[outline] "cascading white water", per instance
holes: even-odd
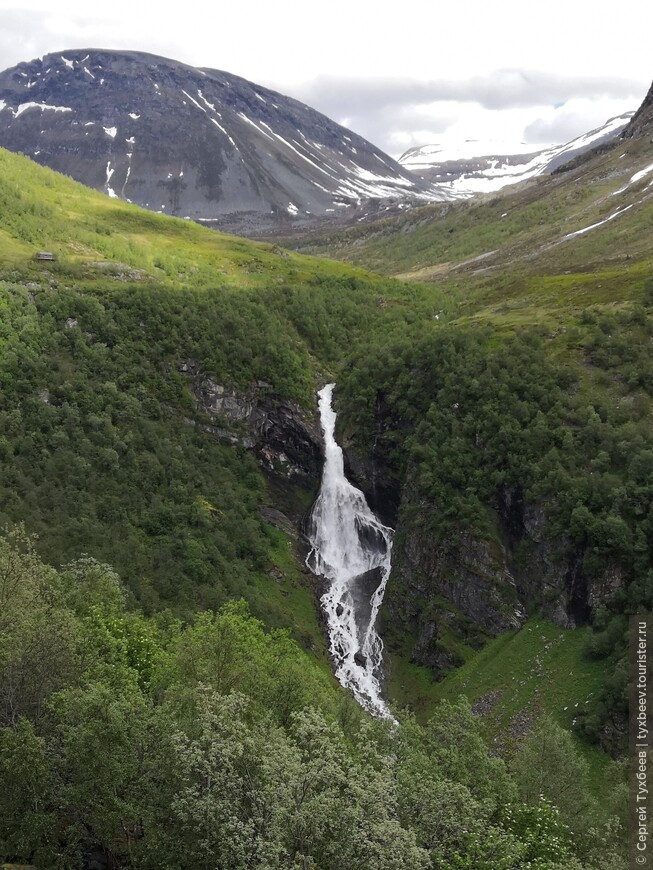
[[[337,679],[352,692],[362,706],[377,716],[392,718],[381,696],[380,678],[382,662],[383,644],[374,627],[390,571],[393,530],[379,522],[368,506],[363,493],[348,482],[345,476],[342,450],[334,438],[336,415],[331,406],[334,384],[328,384],[318,393],[321,424],[324,436],[326,454],[320,492],[310,516],[308,536],[312,548],[305,562],[312,572],[327,579],[330,589],[320,598],[327,617],[330,651],[335,661]],[[365,590],[373,577],[375,590]]]

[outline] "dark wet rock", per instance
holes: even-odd
[[[280,511],[274,508],[267,506],[261,507],[261,515],[270,523],[291,537],[297,537],[297,531],[296,524],[290,518]]]
[[[643,102],[632,118],[630,122],[621,135],[622,140],[640,136],[651,136],[653,133],[653,83]]]
[[[377,568],[356,577],[351,583],[349,588],[354,602],[354,607],[359,625],[368,625],[370,619],[372,608],[372,598],[374,594],[381,582],[381,570]]]
[[[259,382],[246,391],[240,391],[218,382],[205,373],[197,360],[189,358],[177,362],[177,371],[188,378],[189,388],[195,399],[197,410],[216,422],[202,423],[187,419],[189,425],[201,425],[203,429],[219,439],[255,452],[265,471],[275,476],[292,480],[302,480],[312,490],[322,471],[322,448],[315,415],[311,417],[293,403],[270,391],[266,382]]]

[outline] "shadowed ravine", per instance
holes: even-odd
[[[351,690],[359,703],[373,714],[386,718],[391,716],[381,696],[380,680],[382,665],[383,644],[374,627],[391,566],[392,530],[380,523],[370,509],[362,492],[350,484],[345,477],[342,451],[334,438],[336,415],[331,406],[334,384],[328,384],[318,393],[320,415],[325,444],[325,461],[320,492],[312,511],[308,527],[308,537],[312,548],[307,558],[307,564],[311,571],[327,580],[330,589],[320,598],[327,617],[330,650],[335,662],[336,676],[343,686]]]

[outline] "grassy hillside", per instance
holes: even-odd
[[[466,661],[439,682],[432,681],[425,669],[407,662],[405,655],[390,656],[390,674],[389,693],[398,705],[408,704],[425,722],[443,699],[455,701],[461,694],[468,699],[479,718],[482,730],[491,745],[503,754],[512,752],[541,716],[548,716],[574,735],[576,747],[588,761],[593,791],[597,798],[609,793],[605,777],[614,776],[614,769],[608,755],[589,745],[583,737],[582,724],[593,711],[604,686],[604,666],[602,662],[587,655],[588,629],[564,630],[541,618],[532,618],[517,632],[508,632],[490,641],[479,652],[469,648],[463,650]]]
[[[644,136],[615,143],[595,156],[584,157],[570,168],[514,189],[460,203],[425,207],[388,220],[299,242],[301,250],[328,255],[416,281],[436,280],[455,294],[475,317],[512,312],[513,323],[532,322],[564,309],[597,303],[623,302],[630,298],[631,288],[652,271],[653,245],[648,229],[653,218],[652,155],[648,138]]]
[[[245,594],[256,612],[273,624],[290,624],[305,644],[323,649],[308,585],[283,548],[297,546],[262,517],[261,508],[279,501],[250,452],[227,445],[205,430],[217,421],[207,416],[182,365],[189,359],[214,382],[247,397],[256,383],[264,393],[297,403],[311,423],[317,381],[335,376],[348,440],[363,455],[374,442],[392,486],[401,489],[408,474],[425,505],[448,505],[419,513],[427,538],[444,541],[465,528],[499,552],[504,544],[496,515],[496,494],[518,484],[532,501],[550,500],[551,537],[573,526],[572,542],[587,572],[600,559],[617,560],[628,578],[647,572],[650,555],[637,542],[647,534],[647,515],[620,488],[638,486],[640,502],[650,497],[641,480],[649,446],[650,370],[645,260],[633,258],[608,267],[615,250],[604,244],[602,271],[561,269],[588,257],[588,249],[648,206],[646,198],[618,219],[560,245],[572,258],[546,273],[542,243],[529,260],[473,275],[463,263],[440,283],[399,283],[344,265],[210,232],[188,222],[155,215],[91,192],[20,157],[0,151],[0,229],[10,241],[2,252],[3,324],[3,456],[11,472],[4,479],[3,522],[24,521],[41,536],[42,553],[59,565],[85,550],[116,565],[137,598],[146,608],[216,606],[235,594]],[[488,244],[498,245],[497,263],[513,262],[514,251],[535,244],[535,235],[556,232],[545,197],[597,208],[594,187],[578,185],[573,174],[497,201],[456,206],[427,225],[421,211],[374,230],[355,230],[352,247],[359,247],[360,233],[380,233],[387,262],[397,256],[396,237],[409,253],[417,235],[432,253],[454,236],[455,256],[471,257]],[[296,509],[309,505],[317,480],[292,497]],[[457,629],[439,638],[456,661]],[[35,262],[34,253],[44,248],[56,253],[55,264]],[[409,497],[399,521],[406,530],[413,524]],[[630,237],[631,249],[647,244],[644,232]],[[604,178],[608,153],[590,178]],[[530,603],[535,610],[545,602],[536,588]],[[379,396],[384,396],[385,420],[377,419]],[[239,437],[239,426],[217,419]]]

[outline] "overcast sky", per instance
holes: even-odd
[[[0,70],[51,52],[75,48],[138,49],[200,66],[225,70],[300,99],[352,129],[396,157],[412,146],[456,139],[500,139],[537,144],[562,143],[641,103],[653,79],[649,42],[653,27],[653,2],[637,0],[610,9],[580,0],[550,0],[546,3],[515,0],[469,0],[462,2],[427,0],[387,4],[374,0],[331,0],[319,4],[308,0],[185,0],[173,4],[167,0],[49,0],[0,0]]]

